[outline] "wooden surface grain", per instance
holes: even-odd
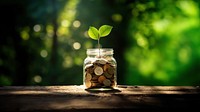
[[[64,111],[62,112],[69,111],[112,111],[119,110],[119,109],[123,110],[148,111],[168,111],[176,109],[179,110],[185,110],[187,109],[191,111],[199,108],[200,104],[200,90],[199,86],[194,86],[196,87],[190,86],[132,86],[120,85],[113,91],[109,91],[105,92],[101,91],[96,92],[94,91],[87,91],[80,85],[69,85],[67,86],[8,86],[0,87],[0,112],[6,111],[10,111],[14,112],[19,111]]]

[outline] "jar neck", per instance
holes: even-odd
[[[111,48],[103,48],[97,49],[99,48],[96,48],[92,49],[87,49],[87,56],[92,57],[100,57],[109,56],[113,56],[113,49]]]

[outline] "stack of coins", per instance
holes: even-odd
[[[111,87],[115,87],[116,85],[116,66],[113,65],[113,64],[102,58],[98,58],[96,59],[91,62],[86,64],[84,68],[84,83],[87,89],[88,88],[96,88]]]

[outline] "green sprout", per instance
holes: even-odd
[[[98,40],[98,45],[99,51],[100,53],[100,42],[99,42],[101,37],[105,37],[105,36],[109,35],[113,27],[109,25],[103,25],[98,29],[94,27],[92,26],[91,25],[88,31],[88,33],[89,37],[95,40]]]

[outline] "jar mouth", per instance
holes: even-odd
[[[87,49],[87,55],[99,55],[100,52],[100,55],[110,55],[114,54],[113,51],[113,49],[111,48],[99,48],[101,49],[97,48],[90,48],[92,49]]]

